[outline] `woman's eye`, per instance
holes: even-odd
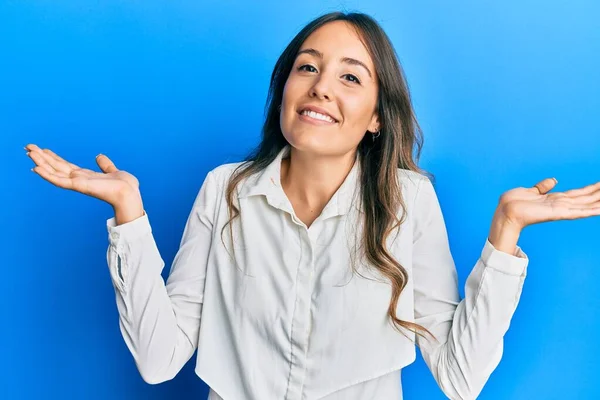
[[[352,82],[354,82],[360,84],[360,80],[355,76],[351,74],[347,74],[343,76],[353,78],[349,80]]]
[[[306,70],[304,71],[308,70],[304,67],[315,69],[313,70],[317,70],[311,65],[306,64],[304,65],[300,65],[302,66],[298,67],[298,70]],[[315,72],[313,71],[307,71],[310,72]]]
[[[299,71],[316,72],[316,68],[314,66],[307,64],[303,64],[305,65],[302,65],[297,68]],[[360,81],[355,75],[351,74],[345,74],[344,76],[349,78],[351,79],[347,79],[348,81],[359,84],[361,83]]]

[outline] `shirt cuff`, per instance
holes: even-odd
[[[116,225],[116,217],[109,218],[106,222],[109,243],[116,247],[125,242],[131,242],[151,232],[152,231],[147,214],[145,210],[143,215],[131,221],[120,225]]]
[[[517,244],[516,250],[514,255],[496,249],[487,238],[481,254],[481,258],[486,267],[491,268],[510,275],[522,276],[525,275],[527,266],[529,261],[528,257]]]

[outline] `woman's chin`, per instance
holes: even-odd
[[[327,141],[322,139],[324,137],[315,137],[322,135],[304,134],[300,136],[295,136],[292,138],[286,138],[288,142],[296,150],[305,153],[324,154],[331,150],[331,144]]]

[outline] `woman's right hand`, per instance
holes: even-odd
[[[124,170],[118,170],[112,161],[105,155],[97,155],[96,162],[103,172],[98,172],[80,167],[63,159],[48,149],[42,149],[34,144],[28,144],[25,148],[29,157],[35,162],[36,166],[32,170],[44,179],[58,187],[75,191],[100,199],[110,204],[116,209],[121,207],[123,203],[131,199],[142,198],[139,194],[139,183],[137,178]]]

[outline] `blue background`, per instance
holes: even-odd
[[[208,387],[192,372],[195,355],[174,380],[155,386],[143,383],[119,332],[115,300],[105,258],[107,244],[106,220],[112,216],[112,207],[93,198],[55,187],[30,171],[33,164],[22,147],[29,142],[48,147],[74,163],[98,170],[93,157],[104,152],[121,168],[137,175],[159,249],[167,265],[162,274],[166,277],[195,196],[208,170],[223,163],[237,161],[259,140],[270,71],[281,51],[303,25],[318,14],[339,9],[364,11],[377,18],[392,39],[406,72],[416,111],[426,137],[421,166],[434,173],[460,281],[460,291],[483,246],[499,196],[511,187],[531,186],[543,178],[556,176],[560,192],[600,180],[600,6],[595,1],[422,1],[261,1],[5,1],[0,1],[0,158],[2,162],[2,245],[4,277],[0,282],[2,320],[0,398],[172,399],[205,399]],[[504,357],[481,394],[481,399],[600,399],[599,377],[600,255],[598,235],[600,218],[552,222],[527,227],[518,242],[531,259],[523,294],[505,341]],[[420,357],[402,373],[406,399],[445,399]]]

